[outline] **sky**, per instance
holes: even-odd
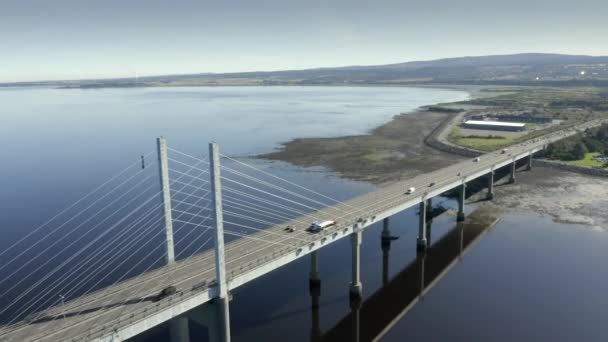
[[[150,75],[297,69],[353,65],[372,65],[451,57],[534,52],[598,55],[608,55],[608,0],[442,0],[305,0],[52,0],[0,0],[0,82],[145,76]]]

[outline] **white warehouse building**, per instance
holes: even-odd
[[[498,121],[490,121],[466,120],[462,125],[462,127],[472,129],[492,130],[507,131],[521,131],[525,130],[525,123],[504,122]]]

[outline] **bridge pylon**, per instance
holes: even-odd
[[[231,338],[230,327],[228,285],[226,281],[225,253],[224,248],[224,232],[223,225],[222,192],[221,185],[220,164],[219,147],[217,143],[209,143],[211,184],[213,200],[213,216],[216,228],[215,241],[215,262],[216,278],[218,290],[218,298],[221,338],[222,342],[230,342]]]
[[[159,173],[162,196],[163,210],[165,226],[166,244],[166,260],[168,265],[174,264],[175,260],[173,234],[173,223],[172,214],[171,197],[169,173],[168,152],[167,142],[165,138],[161,136],[162,137],[157,138],[157,149],[159,165]]]

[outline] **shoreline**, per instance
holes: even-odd
[[[446,103],[435,103],[421,106],[411,111],[396,114],[388,121],[372,129],[366,134],[333,137],[305,138],[296,138],[280,144],[278,150],[253,156],[257,159],[283,161],[301,167],[325,167],[347,179],[370,182],[377,185],[394,182],[409,176],[434,170],[446,166],[462,159],[463,157],[436,149],[426,144],[426,139],[440,126],[453,118],[453,113],[428,110]],[[457,87],[423,87],[428,88],[466,91],[469,100],[481,95],[481,87],[467,87],[466,85]],[[455,104],[462,101],[456,101],[449,104]]]
[[[438,169],[468,157],[431,147],[425,142],[437,128],[453,119],[458,114],[428,111],[422,107],[415,111],[396,115],[389,121],[373,129],[366,135],[359,135],[330,138],[306,138],[294,139],[283,144],[280,150],[254,157],[269,160],[280,160],[302,167],[322,166],[329,169],[344,178],[367,182],[382,186],[421,173]],[[518,172],[516,184],[505,186],[497,184],[495,190],[497,195],[494,201],[481,201],[482,206],[501,207],[510,210],[529,210],[544,216],[550,216],[556,223],[579,224],[585,225],[596,231],[605,231],[608,223],[608,213],[602,210],[608,203],[608,178],[585,175],[543,166],[535,166],[531,172]],[[486,190],[482,190],[471,199],[484,197]]]
[[[426,137],[441,123],[451,118],[451,114],[421,110],[417,110],[409,113],[396,114],[390,121],[371,130],[368,134],[336,137],[330,138],[297,138],[281,144],[279,150],[255,156],[260,159],[284,161],[302,167],[325,167],[348,179],[359,180],[379,184],[396,181],[404,177],[446,166],[463,158],[462,157],[437,150],[428,146],[425,142]]]

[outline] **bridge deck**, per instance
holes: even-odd
[[[511,163],[541,149],[548,143],[576,133],[573,129],[564,132],[552,133],[542,138],[510,147],[508,153],[495,152],[482,155],[480,163],[468,160],[388,186],[309,215],[325,219],[334,219],[338,221],[337,225],[319,234],[312,234],[305,231],[312,218],[304,216],[249,236],[255,239],[239,239],[226,244],[226,263],[229,288],[233,289],[245,283],[341,238],[347,236],[355,229],[362,229],[384,218],[415,205],[426,198],[438,195],[465,182],[479,177],[494,169]],[[215,277],[213,250],[211,250],[178,262],[171,267],[167,266],[132,278],[115,285],[65,303],[65,307],[56,307],[45,311],[38,320],[0,328],[0,341],[71,341],[110,340],[114,334],[120,340],[130,337],[208,301],[217,295],[212,283]],[[169,284],[178,287],[177,294],[156,302],[149,300]],[[288,233],[282,230],[287,224],[297,228],[296,232]],[[592,122],[579,126],[579,130],[595,126],[600,122]],[[408,187],[416,187],[416,193],[409,195],[403,194]],[[206,286],[197,286],[204,281],[208,282]],[[365,219],[363,223],[357,222],[361,218]]]

